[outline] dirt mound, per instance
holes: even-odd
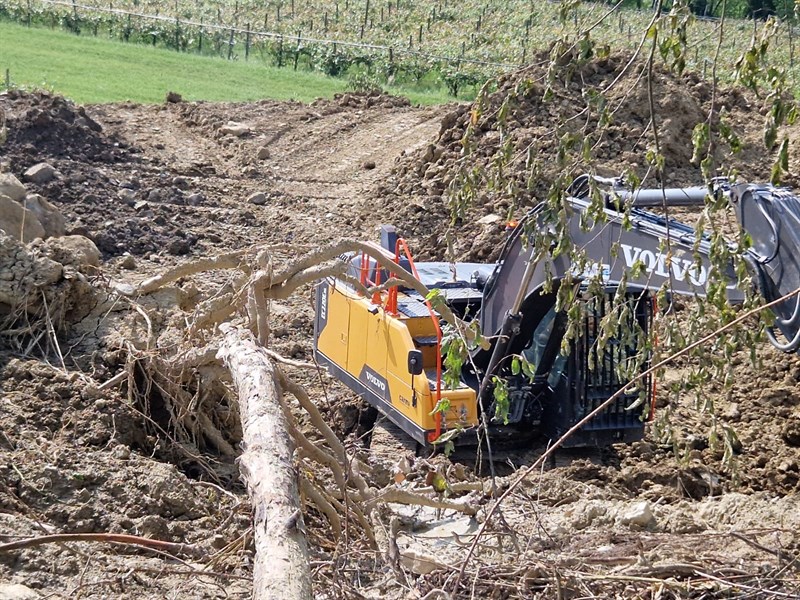
[[[591,171],[603,176],[635,175],[647,185],[659,185],[647,160],[647,153],[655,147],[650,117],[650,101],[643,64],[628,65],[628,55],[614,55],[559,70],[554,77],[546,71],[547,60],[535,61],[535,65],[497,81],[497,89],[470,105],[460,105],[443,118],[437,141],[400,159],[392,179],[378,191],[387,213],[425,255],[442,256],[446,248],[438,242],[454,211],[458,217],[452,232],[456,259],[491,260],[497,256],[506,219],[515,217],[548,196],[557,180],[562,190],[575,176]],[[712,86],[693,72],[681,76],[656,66],[652,93],[667,186],[696,185],[703,182],[700,166],[693,163],[692,130],[706,120],[711,112]],[[722,114],[743,147],[735,154],[722,140],[715,145],[715,165],[734,169],[744,181],[768,181],[774,157],[762,144],[764,100],[738,89],[720,89],[716,95],[714,119]]]
[[[89,116],[84,107],[78,106],[60,96],[43,92],[27,93],[11,90],[2,94],[2,104],[7,114],[7,125],[8,133],[4,153],[13,171],[23,171],[31,166],[31,150],[35,148],[38,162],[55,159],[65,159],[83,162],[113,162],[125,154],[124,149],[119,147],[119,141],[110,140],[102,134],[102,126]]]
[[[410,101],[407,98],[389,95],[378,92],[371,92],[367,93],[347,93],[334,95],[332,103],[345,108],[370,108],[374,107],[393,108],[407,107],[411,105]]]
[[[67,232],[85,235],[93,240],[105,257],[129,253],[139,255],[164,251],[171,255],[189,254],[199,237],[188,232],[183,223],[174,222],[173,205],[187,205],[187,182],[169,175],[169,171],[141,160],[139,148],[114,134],[108,134],[88,109],[59,97],[40,92],[32,93],[11,91],[0,95],[0,106],[7,114],[8,138],[2,149],[5,167],[21,178],[28,168],[45,160],[56,168],[58,175],[45,183],[27,182],[28,191],[40,194],[57,206],[67,220]]]

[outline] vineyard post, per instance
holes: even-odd
[[[31,0],[27,0],[27,26],[31,28],[32,15]]]
[[[794,45],[793,28],[793,24],[789,21],[788,28],[789,46],[790,64],[790,68],[794,70]],[[794,72],[793,77],[794,79]]]
[[[410,49],[412,49],[413,45],[413,34],[409,34],[408,47]]]
[[[363,24],[362,26],[361,24],[360,29],[359,39],[363,39],[364,35],[365,28]]]
[[[204,28],[204,21],[202,16],[201,16],[199,33],[198,46],[198,53],[202,53],[203,40]]]
[[[362,38],[363,36],[363,29],[365,29],[368,23],[370,8],[370,0],[366,0],[364,17],[362,29]]]
[[[180,44],[180,22],[176,12],[175,27],[175,40],[174,42],[176,51],[181,51]]]
[[[154,31],[152,34],[152,44],[155,48],[157,40],[157,35],[154,29]],[[159,11],[157,8],[156,11],[155,15],[157,16],[159,15]]]
[[[338,0],[335,4],[335,20],[338,24],[339,18],[339,5]]]
[[[324,33],[327,33],[329,25],[328,24],[328,12],[326,11],[325,10],[323,19]]]
[[[234,29],[232,28],[231,27],[228,45],[228,52],[227,59],[230,60],[232,59],[233,49],[235,41],[234,36]]]
[[[422,43],[423,37],[423,28],[422,24],[419,25],[418,34],[418,42],[421,46]]]
[[[430,32],[431,26],[431,22],[432,20],[430,16],[429,16],[427,20],[427,31]]]
[[[624,31],[624,23],[622,14],[620,11],[619,15],[618,22],[619,33],[622,34]]]
[[[392,12],[392,5],[391,0],[389,0],[387,7],[388,13],[388,17],[391,18]]]
[[[283,37],[282,35],[279,39],[278,54],[278,66],[280,69],[283,65]]]
[[[76,0],[72,0],[73,12],[73,16],[76,21],[77,21],[77,5]]]
[[[294,0],[291,0],[290,9],[291,7],[291,18],[294,18],[295,16],[295,4]]]
[[[249,60],[250,47],[251,39],[251,28],[250,23],[246,23],[246,28],[245,53],[245,61]]]
[[[268,25],[268,17],[269,11],[265,11],[264,22],[263,28],[266,29],[267,29]]]
[[[481,28],[482,20],[482,15],[480,14],[479,13],[478,18],[476,23],[475,30],[476,32],[480,32]]]
[[[297,71],[301,47],[301,32],[302,31],[298,30],[297,37],[297,43],[295,52],[294,63],[293,69]]]
[[[281,5],[279,2],[276,7],[276,21],[279,23],[281,19]]]
[[[381,6],[380,13],[380,23],[383,24],[384,22],[384,8],[385,7]]]

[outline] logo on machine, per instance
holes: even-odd
[[[666,278],[671,277],[667,265],[667,256],[660,252],[656,253],[626,244],[621,244],[627,268],[633,267],[637,262],[641,262],[648,274],[653,274]],[[698,266],[692,259],[672,257],[669,262],[669,267],[675,280],[682,282],[688,280],[692,285],[702,286],[706,284],[708,276],[707,268],[703,265]]]
[[[381,398],[386,400],[388,388],[387,381],[382,376],[366,365],[365,364],[360,373],[359,379],[369,390],[373,392]]]
[[[328,284],[323,282],[318,285],[317,290],[317,312],[316,323],[317,335],[319,335],[324,329],[327,324],[328,302],[328,295],[329,297],[328,288],[329,288]]]

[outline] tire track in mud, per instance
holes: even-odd
[[[367,191],[386,177],[394,164],[394,160],[404,152],[409,153],[434,141],[440,127],[442,109],[404,109],[392,111],[373,111],[364,113],[361,121],[353,121],[353,114],[336,114],[332,124],[316,123],[311,132],[298,128],[289,136],[284,136],[274,150],[287,158],[276,172],[278,190],[288,195],[325,200],[335,200],[334,205],[357,205],[360,199],[368,196]],[[348,120],[342,125],[341,119]]]

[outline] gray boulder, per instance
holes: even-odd
[[[13,175],[9,173],[0,173],[0,194],[8,197],[18,202],[22,202],[25,198],[27,192],[23,184]]]
[[[56,177],[56,169],[47,163],[40,163],[31,167],[25,172],[23,177],[27,181],[40,185],[50,182]]]
[[[34,212],[25,208],[22,204],[5,195],[0,194],[0,229],[13,239],[27,243],[37,238],[42,238],[46,237],[45,230]]]
[[[57,208],[43,197],[36,194],[30,194],[26,197],[24,206],[36,215],[44,229],[46,237],[54,237],[63,236],[65,232],[65,220],[63,216]]]
[[[100,265],[101,254],[94,242],[88,238],[80,235],[71,235],[67,236],[49,239],[44,242],[43,247],[45,254],[51,259],[64,265],[69,265],[77,267],[90,266],[96,267]]]

